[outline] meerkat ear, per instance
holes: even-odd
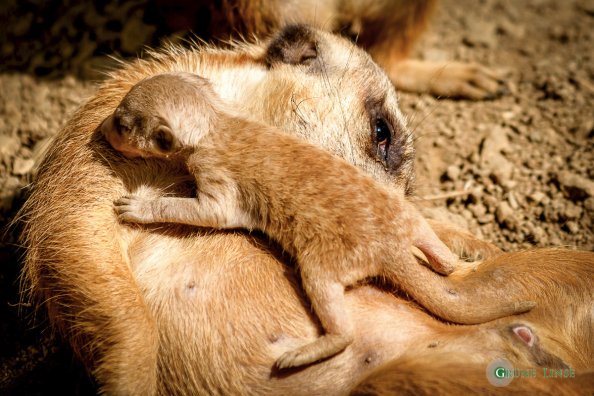
[[[305,64],[317,58],[318,52],[318,46],[315,37],[315,32],[310,28],[304,25],[289,25],[280,32],[272,41],[267,51],[265,60],[268,65],[272,65],[276,63],[282,63],[294,65]]]
[[[565,369],[570,367],[558,356],[549,352],[544,348],[534,330],[529,326],[525,324],[514,324],[508,327],[513,339],[526,347],[535,363],[540,366],[544,367]]]
[[[114,117],[113,113],[107,117],[101,124],[99,128],[101,132],[104,136],[107,133],[113,132],[114,130]]]
[[[163,153],[170,153],[176,150],[179,145],[176,139],[172,130],[166,125],[161,124],[154,130],[153,135],[153,141],[157,149]]]

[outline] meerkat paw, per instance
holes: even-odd
[[[437,235],[453,253],[459,256],[464,262],[475,263],[503,254],[503,251],[488,241],[484,241],[478,238],[466,231],[455,226],[431,219],[427,219],[428,223]]]
[[[128,195],[117,199],[114,203],[114,207],[119,220],[123,222],[146,224],[155,222],[155,219],[152,201],[137,195]]]
[[[476,100],[494,99],[504,94],[507,90],[501,79],[490,69],[482,65],[471,63],[461,63],[455,62],[450,64],[444,64],[442,71],[437,71],[434,79],[430,85],[430,93],[436,96],[440,96],[471,99]]]
[[[433,62],[413,60],[405,60],[395,65],[392,69],[390,75],[396,86],[400,89],[408,91],[421,93],[426,92],[438,97],[461,98],[476,100],[494,99],[506,93],[507,89],[500,75],[487,67],[473,63],[451,62]]]
[[[347,336],[334,334],[322,336],[315,341],[285,353],[275,362],[278,369],[284,369],[293,367],[297,367],[310,364],[326,358],[331,357],[343,351],[346,347],[352,343],[352,338]]]

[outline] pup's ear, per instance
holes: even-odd
[[[317,58],[318,54],[318,47],[315,35],[315,31],[304,25],[290,25],[285,28],[273,39],[268,48],[265,60],[268,65],[273,65],[277,63],[282,63],[294,65],[306,64]]]
[[[161,124],[154,130],[153,135],[153,141],[156,147],[160,152],[164,154],[168,154],[173,152],[179,148],[179,144],[172,131],[169,126]]]
[[[114,124],[113,120],[114,116],[113,113],[105,119],[100,126],[100,131],[104,134],[102,135],[106,135],[106,133],[113,132],[114,128]]]

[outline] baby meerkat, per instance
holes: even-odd
[[[313,363],[341,352],[353,341],[353,325],[345,308],[345,288],[371,276],[382,276],[402,288],[433,313],[449,321],[460,323],[479,323],[507,315],[529,311],[535,304],[531,302],[505,301],[505,295],[499,299],[482,302],[479,290],[468,290],[418,264],[411,253],[411,246],[416,246],[427,256],[430,266],[442,275],[452,273],[456,259],[413,206],[406,201],[403,188],[389,191],[379,186],[369,177],[341,159],[276,129],[235,114],[217,97],[207,80],[190,73],[167,73],[145,79],[132,88],[111,116],[103,122],[101,129],[108,142],[128,158],[153,157],[184,162],[197,182],[198,198],[163,197],[151,200],[129,195],[116,201],[116,211],[120,220],[135,223],[180,223],[213,228],[240,228],[262,230],[297,260],[304,290],[325,331],[324,336],[285,353],[275,362],[280,369]]]

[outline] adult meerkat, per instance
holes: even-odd
[[[407,91],[432,94],[441,97],[457,97],[477,100],[494,98],[506,90],[498,74],[480,64],[409,59],[410,52],[427,26],[439,0],[225,0],[221,1],[203,0],[157,0],[156,4],[166,23],[172,31],[193,29],[202,37],[226,40],[230,37],[268,37],[289,24],[305,24],[349,37],[362,48],[369,52],[375,61],[381,65],[398,89]]]
[[[496,298],[496,290],[467,289],[420,268],[410,251],[411,245],[419,248],[428,258],[434,270],[446,275],[453,271],[456,258],[436,236],[429,225],[404,196],[405,186],[395,186],[390,190],[380,187],[372,179],[341,159],[270,126],[246,120],[244,116],[233,114],[215,94],[207,81],[191,73],[167,73],[148,78],[136,84],[124,98],[113,114],[103,122],[101,129],[110,144],[128,157],[158,158],[183,162],[197,181],[198,198],[163,197],[150,199],[132,195],[116,201],[116,210],[121,220],[134,223],[176,223],[223,229],[240,228],[262,231],[281,244],[282,249],[296,258],[304,289],[326,334],[312,342],[286,352],[277,361],[277,367],[282,369],[310,364],[342,351],[353,342],[354,326],[346,310],[345,289],[367,278],[380,276],[401,287],[429,310],[446,320],[459,323],[474,324],[528,311],[535,304]],[[379,145],[380,155],[398,167],[414,160],[407,152],[410,142],[402,130],[389,145],[390,130],[387,123],[378,125],[383,130]]]
[[[174,47],[155,54],[152,59],[127,64],[100,87],[94,96],[75,113],[55,139],[42,164],[23,212],[23,243],[26,247],[23,287],[43,303],[53,326],[59,330],[106,394],[344,394],[375,367],[402,356],[443,352],[466,353],[478,366],[504,354],[514,363],[542,364],[540,349],[546,350],[577,370],[594,366],[591,303],[593,296],[592,254],[565,251],[499,255],[469,272],[455,272],[450,276],[473,288],[488,282],[504,296],[514,294],[521,300],[535,300],[538,305],[528,313],[475,326],[454,326],[435,319],[405,300],[369,284],[346,292],[347,310],[355,326],[355,340],[349,349],[329,360],[280,376],[274,369],[275,360],[286,352],[316,339],[322,331],[307,306],[286,256],[260,238],[241,232],[215,232],[171,225],[132,227],[119,223],[112,202],[131,192],[152,198],[164,195],[195,197],[195,183],[182,175],[185,170],[169,162],[148,159],[142,168],[113,150],[97,130],[135,84],[147,77],[166,72],[190,72],[208,78],[217,94],[239,111],[336,154],[373,176],[378,183],[403,185],[411,174],[392,167],[378,155],[376,123],[386,117],[406,123],[398,108],[392,84],[367,55],[343,40],[320,31],[309,30],[306,38],[290,41],[282,31],[271,41],[224,51],[206,47],[186,50]],[[509,334],[509,327],[520,323],[532,326],[540,341],[530,346]],[[439,236],[472,249],[488,251],[486,243],[448,232]],[[371,96],[383,99],[367,107]],[[316,47],[316,56],[312,59],[310,48]]]

